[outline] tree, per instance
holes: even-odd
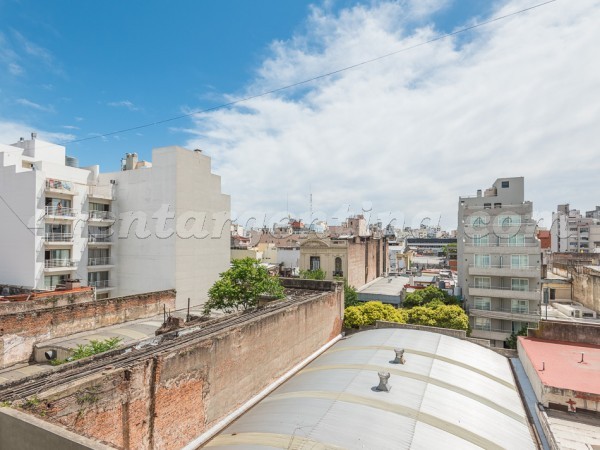
[[[459,300],[454,296],[452,296],[443,290],[435,286],[431,285],[423,289],[418,289],[411,293],[407,294],[402,304],[402,307],[409,308],[417,306],[424,306],[433,301],[438,300],[447,305],[455,305],[459,304]]]
[[[300,273],[300,277],[304,279],[323,280],[325,279],[325,272],[321,269],[316,269],[314,270],[301,270]]]
[[[468,317],[463,309],[457,305],[446,305],[436,302],[426,306],[418,306],[406,310],[407,316],[406,323],[418,325],[432,326],[436,327],[454,329],[468,331],[469,327]]]
[[[357,328],[364,325],[373,325],[377,320],[392,322],[405,323],[405,319],[404,312],[393,307],[392,305],[384,304],[378,301],[370,301],[357,306],[351,306],[345,309],[344,316],[344,326],[347,328]]]
[[[517,347],[518,336],[527,336],[528,332],[528,328],[527,325],[523,325],[519,331],[517,333],[513,332],[511,334],[505,341],[507,348],[512,349],[516,349]]]
[[[357,291],[354,287],[349,285],[345,279],[344,281],[344,289],[345,307],[354,306],[356,306],[362,303],[358,299],[358,295]]]
[[[211,310],[216,309],[229,313],[235,311],[243,310],[257,306],[259,296],[266,295],[280,298],[284,297],[284,291],[278,278],[270,275],[265,267],[252,258],[233,260],[231,269],[220,274],[220,278],[209,290],[209,300],[204,307],[204,311],[207,315]]]

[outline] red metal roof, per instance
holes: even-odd
[[[559,341],[550,341],[527,337],[518,337],[528,357],[532,362],[543,384],[548,386],[588,393],[600,394],[600,346]],[[546,367],[543,371],[542,366]],[[582,355],[584,353],[581,363]]]

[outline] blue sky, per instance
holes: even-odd
[[[214,171],[222,176],[224,191],[232,195],[232,207],[241,215],[259,211],[269,216],[285,208],[286,198],[291,211],[300,216],[308,209],[308,191],[312,189],[316,209],[326,218],[370,208],[409,223],[441,214],[447,227],[455,224],[457,195],[472,194],[500,177],[525,175],[528,195],[545,215],[562,201],[590,210],[598,200],[590,192],[598,166],[595,150],[597,114],[599,69],[593,42],[600,37],[593,24],[600,11],[594,0],[558,1],[538,10],[311,84],[231,108],[107,137],[67,145],[68,153],[79,158],[81,165],[100,163],[103,171],[117,170],[122,154],[133,151],[150,160],[151,148],[167,145],[202,147],[213,159]],[[436,0],[352,2],[346,1],[304,2],[299,1],[155,2],[4,1],[0,3],[0,137],[5,144],[32,130],[55,142],[84,138],[169,118],[291,83],[418,43],[457,28],[537,4],[538,0]],[[560,174],[569,178],[568,188],[551,183]],[[579,158],[577,164],[563,163],[566,151]]]

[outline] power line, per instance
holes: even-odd
[[[161,120],[123,129],[69,141],[65,141],[60,144],[64,145],[107,137],[113,135],[150,127],[193,116],[193,115],[205,113],[221,109],[296,87],[340,73],[349,70],[356,68],[426,45],[499,21],[533,10],[557,1],[558,0],[549,0],[511,13],[510,13],[487,20],[419,43],[373,58],[338,69],[294,83],[226,103],[212,107],[198,110]]]

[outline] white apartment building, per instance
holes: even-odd
[[[595,217],[598,210],[594,211],[588,211],[585,218],[578,209],[570,209],[569,204],[563,204],[557,206],[557,211],[552,214],[551,239],[551,248],[552,252],[570,252],[577,253],[600,252],[600,228],[599,219]]]
[[[177,308],[185,307],[189,297],[194,305],[201,305],[206,299],[208,290],[221,273],[229,267],[229,228],[230,198],[221,193],[220,178],[211,173],[210,158],[198,151],[191,151],[178,147],[154,148],[152,163],[138,162],[136,154],[128,154],[121,172],[101,174],[98,166],[82,168],[74,167],[73,159],[66,156],[65,147],[38,140],[33,132],[31,140],[21,140],[13,145],[0,145],[0,245],[4,256],[0,262],[0,282],[36,289],[53,289],[68,279],[76,279],[96,289],[97,299],[169,289],[177,289]]]
[[[512,332],[517,332],[525,325],[539,322],[541,295],[541,252],[540,243],[535,234],[535,223],[532,219],[533,204],[524,200],[524,177],[498,179],[483,193],[478,189],[476,197],[459,197],[457,241],[458,285],[462,291],[472,330],[472,337],[489,339],[493,346],[501,347]]]

